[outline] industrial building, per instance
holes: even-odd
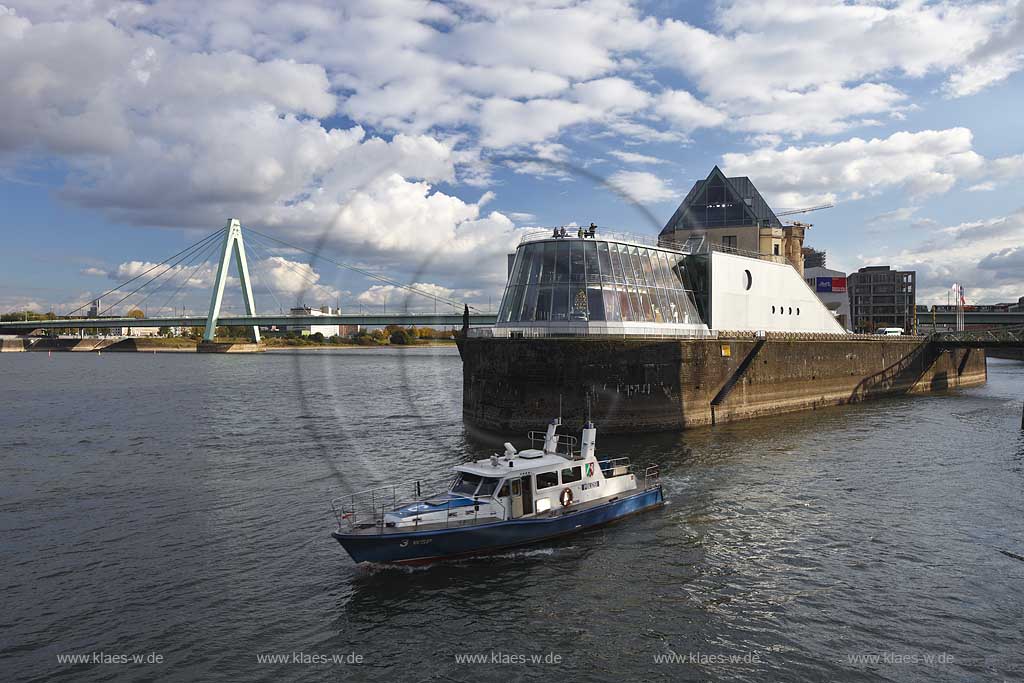
[[[897,271],[888,266],[866,266],[848,276],[847,282],[853,331],[861,333],[872,333],[881,328],[899,328],[910,334],[916,330],[916,271]]]

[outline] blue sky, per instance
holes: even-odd
[[[6,113],[0,125],[0,309],[72,309],[238,217],[247,226],[323,253],[454,299],[496,305],[504,279],[505,255],[528,228],[582,222],[654,234],[695,181],[717,164],[730,175],[749,175],[775,208],[834,202],[837,207],[812,214],[808,243],[828,251],[829,266],[847,270],[878,262],[918,270],[921,302],[940,302],[953,281],[965,283],[971,302],[1013,301],[1024,294],[1024,197],[1018,189],[1024,173],[1024,3],[964,3],[650,2],[365,2],[339,9],[336,3],[242,1],[227,3],[179,2],[9,3],[0,6],[0,92]],[[406,298],[392,288],[266,243],[250,254],[260,310],[297,303],[374,307]],[[213,267],[197,258],[193,269],[169,272],[184,284],[172,305],[202,311]],[[644,206],[653,222],[622,195]]]

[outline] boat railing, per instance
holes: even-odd
[[[628,457],[620,457],[618,458],[610,459],[598,461],[598,465],[606,478],[624,475],[630,473],[632,466]]]
[[[353,531],[382,534],[395,527],[386,525],[383,516],[404,506],[422,502],[441,493],[447,493],[454,478],[449,478],[435,482],[411,482],[404,484],[383,487],[336,498],[330,502],[340,529],[347,527]],[[460,505],[452,507],[452,503],[460,498],[450,499],[436,506],[432,513],[443,510],[447,513],[443,522],[432,521],[421,524],[432,529],[454,528],[510,518],[505,502],[496,497],[477,498],[473,496],[472,515],[464,514],[460,517],[451,515],[451,510],[463,511],[468,506]],[[501,508],[502,514],[498,518],[490,511],[482,515],[480,507],[488,504]],[[401,527],[401,531],[414,531],[421,528],[420,519],[413,517],[413,524]],[[397,490],[407,490],[411,486],[415,497],[401,496]]]
[[[340,527],[347,526],[358,529],[383,524],[383,515],[402,506],[447,493],[454,480],[454,475],[438,480],[415,480],[387,486],[378,487],[335,498],[331,502],[331,506]]]
[[[645,467],[643,474],[643,485],[644,490],[656,487],[660,484],[660,466],[656,464],[650,464]]]
[[[632,474],[637,479],[638,487],[644,489],[652,488],[660,484],[660,465],[650,464],[642,468],[637,465],[631,463],[628,457],[617,458],[599,461],[598,464],[606,478]]]
[[[564,453],[571,457],[575,456],[579,452],[577,448],[578,444],[578,438],[569,435],[557,434],[556,452],[559,452],[558,447],[562,446],[566,447]],[[532,447],[540,444],[542,449],[546,439],[546,432],[540,431],[530,431],[527,435]]]

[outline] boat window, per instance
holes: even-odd
[[[558,475],[557,471],[538,473],[536,476],[536,489],[540,490],[558,485]]]
[[[579,466],[569,468],[561,470],[561,479],[563,484],[571,483],[579,481],[582,479],[581,467]]]
[[[453,493],[472,496],[483,478],[478,475],[467,473],[461,473],[459,477],[453,485],[451,490]]]
[[[500,479],[496,478],[484,478],[477,493],[478,497],[488,497],[492,495],[497,487]]]
[[[506,480],[502,485],[498,493],[498,497],[509,497],[509,484]]]

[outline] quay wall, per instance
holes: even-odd
[[[504,431],[536,430],[560,412],[568,425],[584,420],[586,396],[591,396],[591,414],[605,432],[633,432],[674,430],[861,401],[884,396],[947,390],[984,384],[987,380],[984,350],[941,350],[919,338],[846,337],[838,335],[771,335],[760,341],[752,335],[739,334],[706,340],[655,340],[595,338],[531,339],[469,338],[458,340],[463,362],[463,413],[465,421],[483,428]]]
[[[991,357],[1011,360],[1024,361],[1024,348],[996,348],[988,351],[988,355]]]
[[[63,352],[93,352],[97,351],[120,352],[196,352],[196,343],[189,340],[150,339],[145,337],[133,338],[81,338],[24,337],[26,338],[7,338],[0,340],[0,351]]]
[[[27,350],[27,343],[24,339],[10,337],[12,338],[0,338],[0,353],[5,352],[22,352]]]

